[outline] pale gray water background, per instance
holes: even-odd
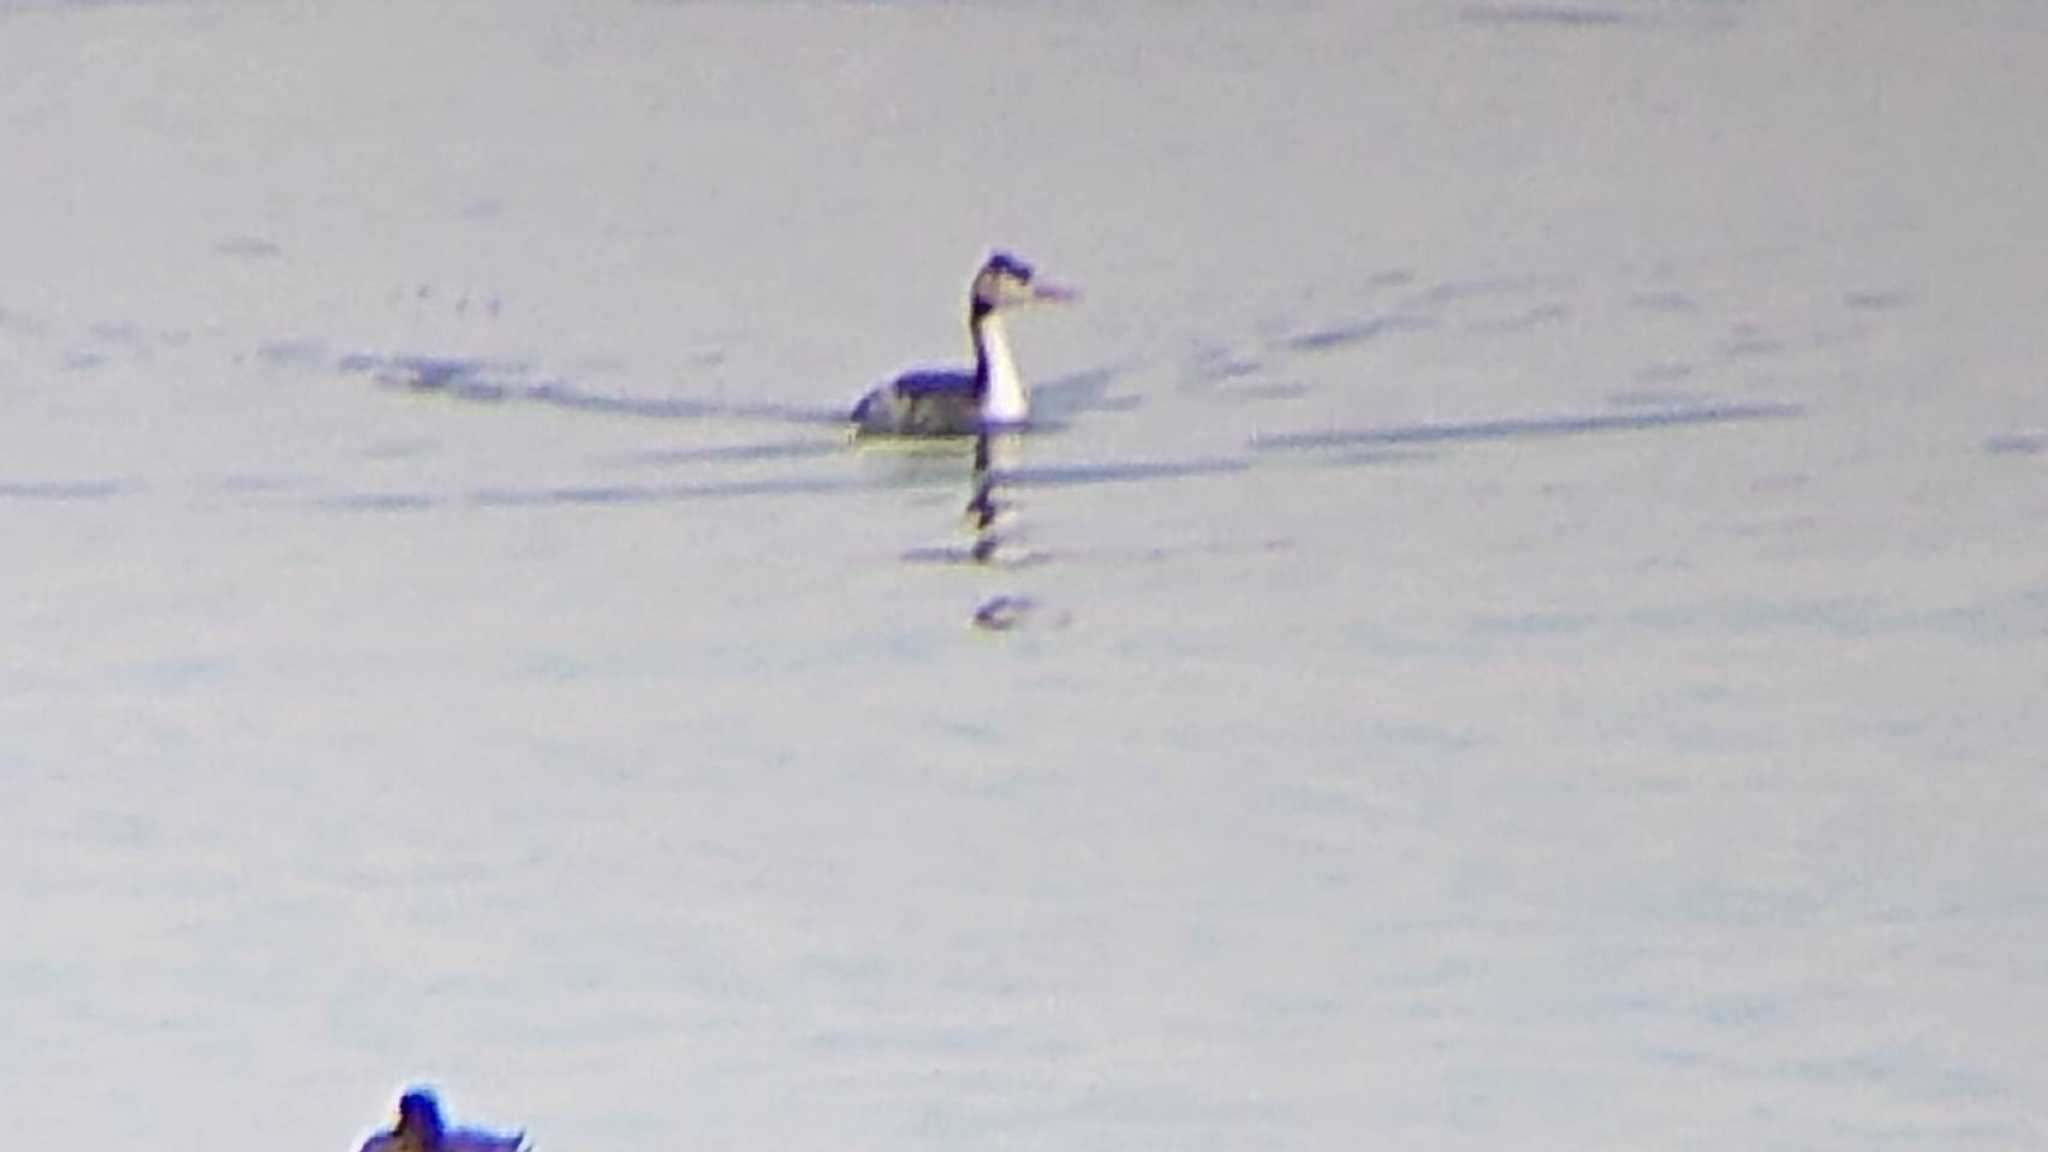
[[[2048,324],[2048,8],[2022,1],[1290,4],[0,3],[0,1118],[24,1148],[351,1148],[411,1077],[440,1082],[459,1117],[530,1127],[544,1149],[2017,1149],[2048,1142]],[[1003,567],[959,566],[964,458],[851,452],[816,421],[900,366],[958,355],[964,281],[989,244],[1009,245],[1086,292],[1083,306],[1019,321],[1019,355],[1067,411],[1007,457]],[[374,379],[400,356],[487,361],[423,394]],[[974,607],[1001,594],[1038,606],[1012,633],[971,629]]]

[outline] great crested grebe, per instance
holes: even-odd
[[[1032,266],[1005,252],[994,252],[977,271],[971,283],[968,306],[968,328],[975,355],[973,370],[912,370],[867,393],[849,415],[856,435],[919,437],[968,436],[993,428],[1022,426],[1029,417],[1029,390],[1019,373],[1008,342],[1003,313],[1026,303],[1072,300],[1075,294],[1069,289],[1038,280]]]
[[[371,1136],[362,1146],[362,1152],[528,1152],[523,1133],[504,1134],[471,1128],[448,1128],[444,1123],[438,1101],[429,1089],[413,1088],[404,1093],[399,1102],[397,1120],[390,1130]]]

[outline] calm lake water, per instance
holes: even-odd
[[[1730,0],[1193,4],[453,2],[0,4],[0,1050],[0,1113],[26,1148],[354,1148],[411,1080],[440,1084],[456,1119],[530,1129],[541,1149],[2014,1149],[2048,1142],[2048,639],[2047,10],[2036,4]],[[959,360],[967,276],[998,245],[1084,292],[1015,326],[1043,426],[995,448],[1000,516],[973,563],[968,453],[853,449],[834,420],[867,386],[910,364]]]

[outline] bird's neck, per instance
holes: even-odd
[[[983,421],[994,424],[1016,424],[1027,420],[1029,407],[1029,392],[1019,372],[1008,342],[1005,326],[999,314],[990,312],[973,319],[971,326],[976,355],[976,375],[982,398],[981,413]]]

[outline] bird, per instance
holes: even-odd
[[[474,1128],[448,1128],[444,1122],[439,1102],[432,1090],[424,1087],[413,1087],[404,1092],[399,1101],[397,1119],[389,1130],[372,1135],[362,1145],[361,1152],[531,1152],[523,1131],[506,1134]]]
[[[967,321],[975,358],[973,369],[921,369],[908,371],[871,390],[856,403],[849,417],[855,436],[936,437],[972,436],[988,430],[1021,427],[1029,420],[1030,394],[1009,347],[1004,314],[1025,304],[1072,301],[1078,297],[1072,289],[1040,280],[1032,266],[1009,252],[994,251],[977,270],[970,284]]]

